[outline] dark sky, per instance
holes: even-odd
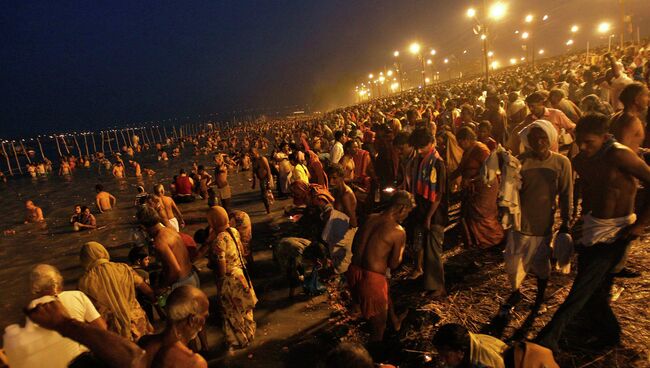
[[[471,32],[471,23],[462,15],[472,1],[387,1],[303,1],[268,0],[264,1],[36,1],[24,0],[3,4],[0,20],[2,100],[0,107],[0,137],[47,132],[60,132],[88,128],[96,129],[114,125],[214,113],[225,114],[246,109],[274,109],[296,105],[325,110],[353,102],[352,88],[371,71],[390,66],[392,50],[405,48],[411,40],[417,40],[437,48],[440,58],[468,49],[470,55],[478,56],[479,44]],[[575,40],[583,45],[589,37],[598,40],[592,29],[601,20],[617,21],[618,0],[548,0],[543,2],[544,9],[527,8],[526,4],[542,4],[536,1],[510,0],[510,18],[495,26],[495,52],[504,61],[518,53],[520,45],[513,37],[527,11],[551,16],[540,44],[547,43],[548,52],[561,52],[571,24],[577,21],[585,30]],[[648,23],[650,19],[648,0],[627,0],[629,8]]]

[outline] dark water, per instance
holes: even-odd
[[[125,261],[129,250],[128,244],[132,238],[135,211],[133,205],[137,185],[142,185],[150,192],[155,183],[162,182],[168,190],[172,177],[183,167],[189,172],[193,160],[210,167],[210,156],[192,157],[192,148],[186,147],[181,158],[158,164],[154,150],[135,157],[142,167],[156,170],[156,175],[138,180],[133,176],[119,181],[103,170],[101,174],[95,164],[91,169],[78,168],[71,178],[67,179],[57,176],[35,179],[26,178],[10,179],[8,184],[0,183],[0,208],[4,214],[0,218],[0,327],[3,331],[8,324],[23,322],[22,307],[30,301],[29,270],[38,263],[49,263],[59,268],[63,275],[66,289],[74,289],[82,272],[78,260],[78,253],[81,245],[89,241],[98,241],[108,249],[114,259]],[[72,232],[68,221],[76,204],[89,206],[96,217],[98,226],[104,228],[83,232]],[[117,197],[117,210],[99,215],[94,203],[95,193],[94,186],[99,183],[103,184],[105,189]],[[35,224],[22,224],[25,215],[24,200],[32,200],[43,209],[48,228],[44,229]],[[205,201],[180,206],[188,223],[204,224]],[[234,193],[240,193],[252,198],[255,194],[250,192],[249,173],[230,174],[229,179]],[[16,235],[2,235],[6,229],[15,229]],[[133,173],[129,167],[127,175]]]

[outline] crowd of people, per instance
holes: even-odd
[[[629,251],[650,220],[650,206],[635,201],[638,188],[650,186],[650,169],[646,163],[650,68],[650,48],[632,46],[599,56],[570,55],[548,60],[532,70],[521,65],[492,74],[491,79],[467,78],[412,90],[308,118],[252,122],[222,129],[203,130],[197,135],[156,146],[161,162],[179,156],[186,145],[194,146],[194,155],[213,155],[214,170],[195,164],[190,171],[181,168],[172,183],[155,184],[150,194],[139,187],[134,212],[147,241],[132,250],[132,265],[112,262],[108,250],[96,241],[82,245],[79,258],[84,272],[77,291],[62,291],[60,273],[50,265],[36,265],[31,276],[34,299],[26,315],[42,328],[56,330],[66,342],[76,341],[79,348],[67,357],[76,364],[101,361],[110,366],[208,366],[201,354],[209,348],[203,332],[210,302],[203,292],[193,264],[207,257],[216,287],[226,345],[232,350],[248,347],[257,333],[253,312],[258,299],[248,269],[253,262],[251,218],[244,212],[233,208],[228,172],[249,171],[252,189],[256,189],[268,215],[277,199],[290,198],[294,204],[286,212],[303,227],[274,244],[274,255],[293,292],[301,283],[309,293],[320,289],[307,279],[305,270],[311,262],[317,285],[319,271],[348,291],[350,313],[369,322],[371,344],[382,344],[387,327],[398,332],[406,315],[396,309],[391,298],[390,275],[402,267],[410,268],[409,278],[420,281],[424,299],[447,297],[443,252],[448,244],[483,251],[502,250],[511,294],[498,313],[506,315],[522,300],[521,285],[527,275],[534,275],[537,287],[531,314],[544,308],[547,284],[554,271],[568,273],[574,252],[579,266],[570,294],[534,340],[505,343],[494,337],[475,333],[456,323],[439,326],[432,342],[441,361],[452,367],[558,367],[553,357],[569,321],[582,313],[598,314],[599,328],[594,347],[620,344],[621,329],[608,301],[614,276],[635,271],[624,268]],[[371,367],[373,361],[363,347],[345,343],[329,354],[324,364],[329,367]],[[199,200],[207,201],[205,227],[191,236],[184,233],[183,205]],[[69,223],[77,230],[96,228],[97,223],[89,208],[77,205]],[[116,198],[98,185],[96,204],[100,213],[115,207]],[[26,222],[44,221],[43,211],[28,200]],[[118,154],[110,172],[119,179],[128,171]],[[37,354],[25,358],[6,345],[7,357],[18,359],[49,359]],[[450,219],[450,209],[460,200],[460,219]],[[139,164],[132,159],[129,171],[142,175]],[[60,169],[64,175],[72,170],[65,159]],[[165,325],[154,335],[152,321]]]

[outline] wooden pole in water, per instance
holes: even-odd
[[[168,135],[166,130],[166,126],[163,126],[163,128],[165,139],[166,140],[168,139]]]
[[[82,154],[80,148],[76,135],[77,134],[73,135],[73,138],[78,151],[79,156],[80,160],[82,158]]]
[[[127,141],[124,134],[124,130],[122,128],[120,131],[120,134],[123,140],[125,146],[129,147],[130,145]]]
[[[31,160],[23,143],[23,140],[19,140],[23,153],[27,159],[30,165],[32,163]]]
[[[12,176],[14,175],[8,155],[5,149],[4,142],[0,142],[2,146],[2,150],[4,155],[6,159],[7,164],[10,175]]]
[[[84,141],[87,157],[90,158],[89,148],[88,145],[87,138],[87,134],[85,133],[83,134],[84,140]]]
[[[15,148],[14,141],[11,141],[11,143],[13,151],[18,168],[21,174],[23,174],[23,173],[18,157],[17,153]]]
[[[162,135],[160,131],[159,126],[156,126],[156,131],[158,135],[159,139],[159,143],[166,143],[166,139],[164,140],[163,141]],[[153,136],[153,133],[152,134]]]
[[[70,155],[70,151],[66,140],[65,139],[63,134],[61,137],[61,139],[64,144],[64,146],[68,155]]]
[[[39,146],[40,151],[43,161],[45,160],[45,156],[43,150],[42,145],[39,138],[37,136],[37,142]]]
[[[112,131],[114,132],[115,139],[117,150],[117,152],[120,152],[119,141],[118,135],[117,134],[117,130]]]
[[[97,153],[97,149],[95,140],[94,136],[94,132],[91,132],[91,136],[93,144],[94,152],[95,153]]]
[[[63,156],[61,151],[60,148],[59,142],[58,140],[58,136],[55,135],[55,139],[57,147],[58,153],[59,153],[59,157],[62,157]]]

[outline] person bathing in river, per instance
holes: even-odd
[[[45,221],[42,209],[34,204],[32,200],[28,200],[24,203],[26,203],[26,210],[27,214],[24,222],[25,224],[30,223],[34,223],[41,222]]]
[[[116,198],[112,195],[104,190],[103,186],[101,184],[97,184],[95,188],[97,193],[96,198],[96,204],[101,214],[102,213],[111,210],[116,204]]]
[[[78,231],[86,229],[97,229],[96,221],[95,217],[91,213],[90,209],[85,206],[81,207],[81,212],[79,216],[77,221],[73,223],[73,227],[75,231]]]

